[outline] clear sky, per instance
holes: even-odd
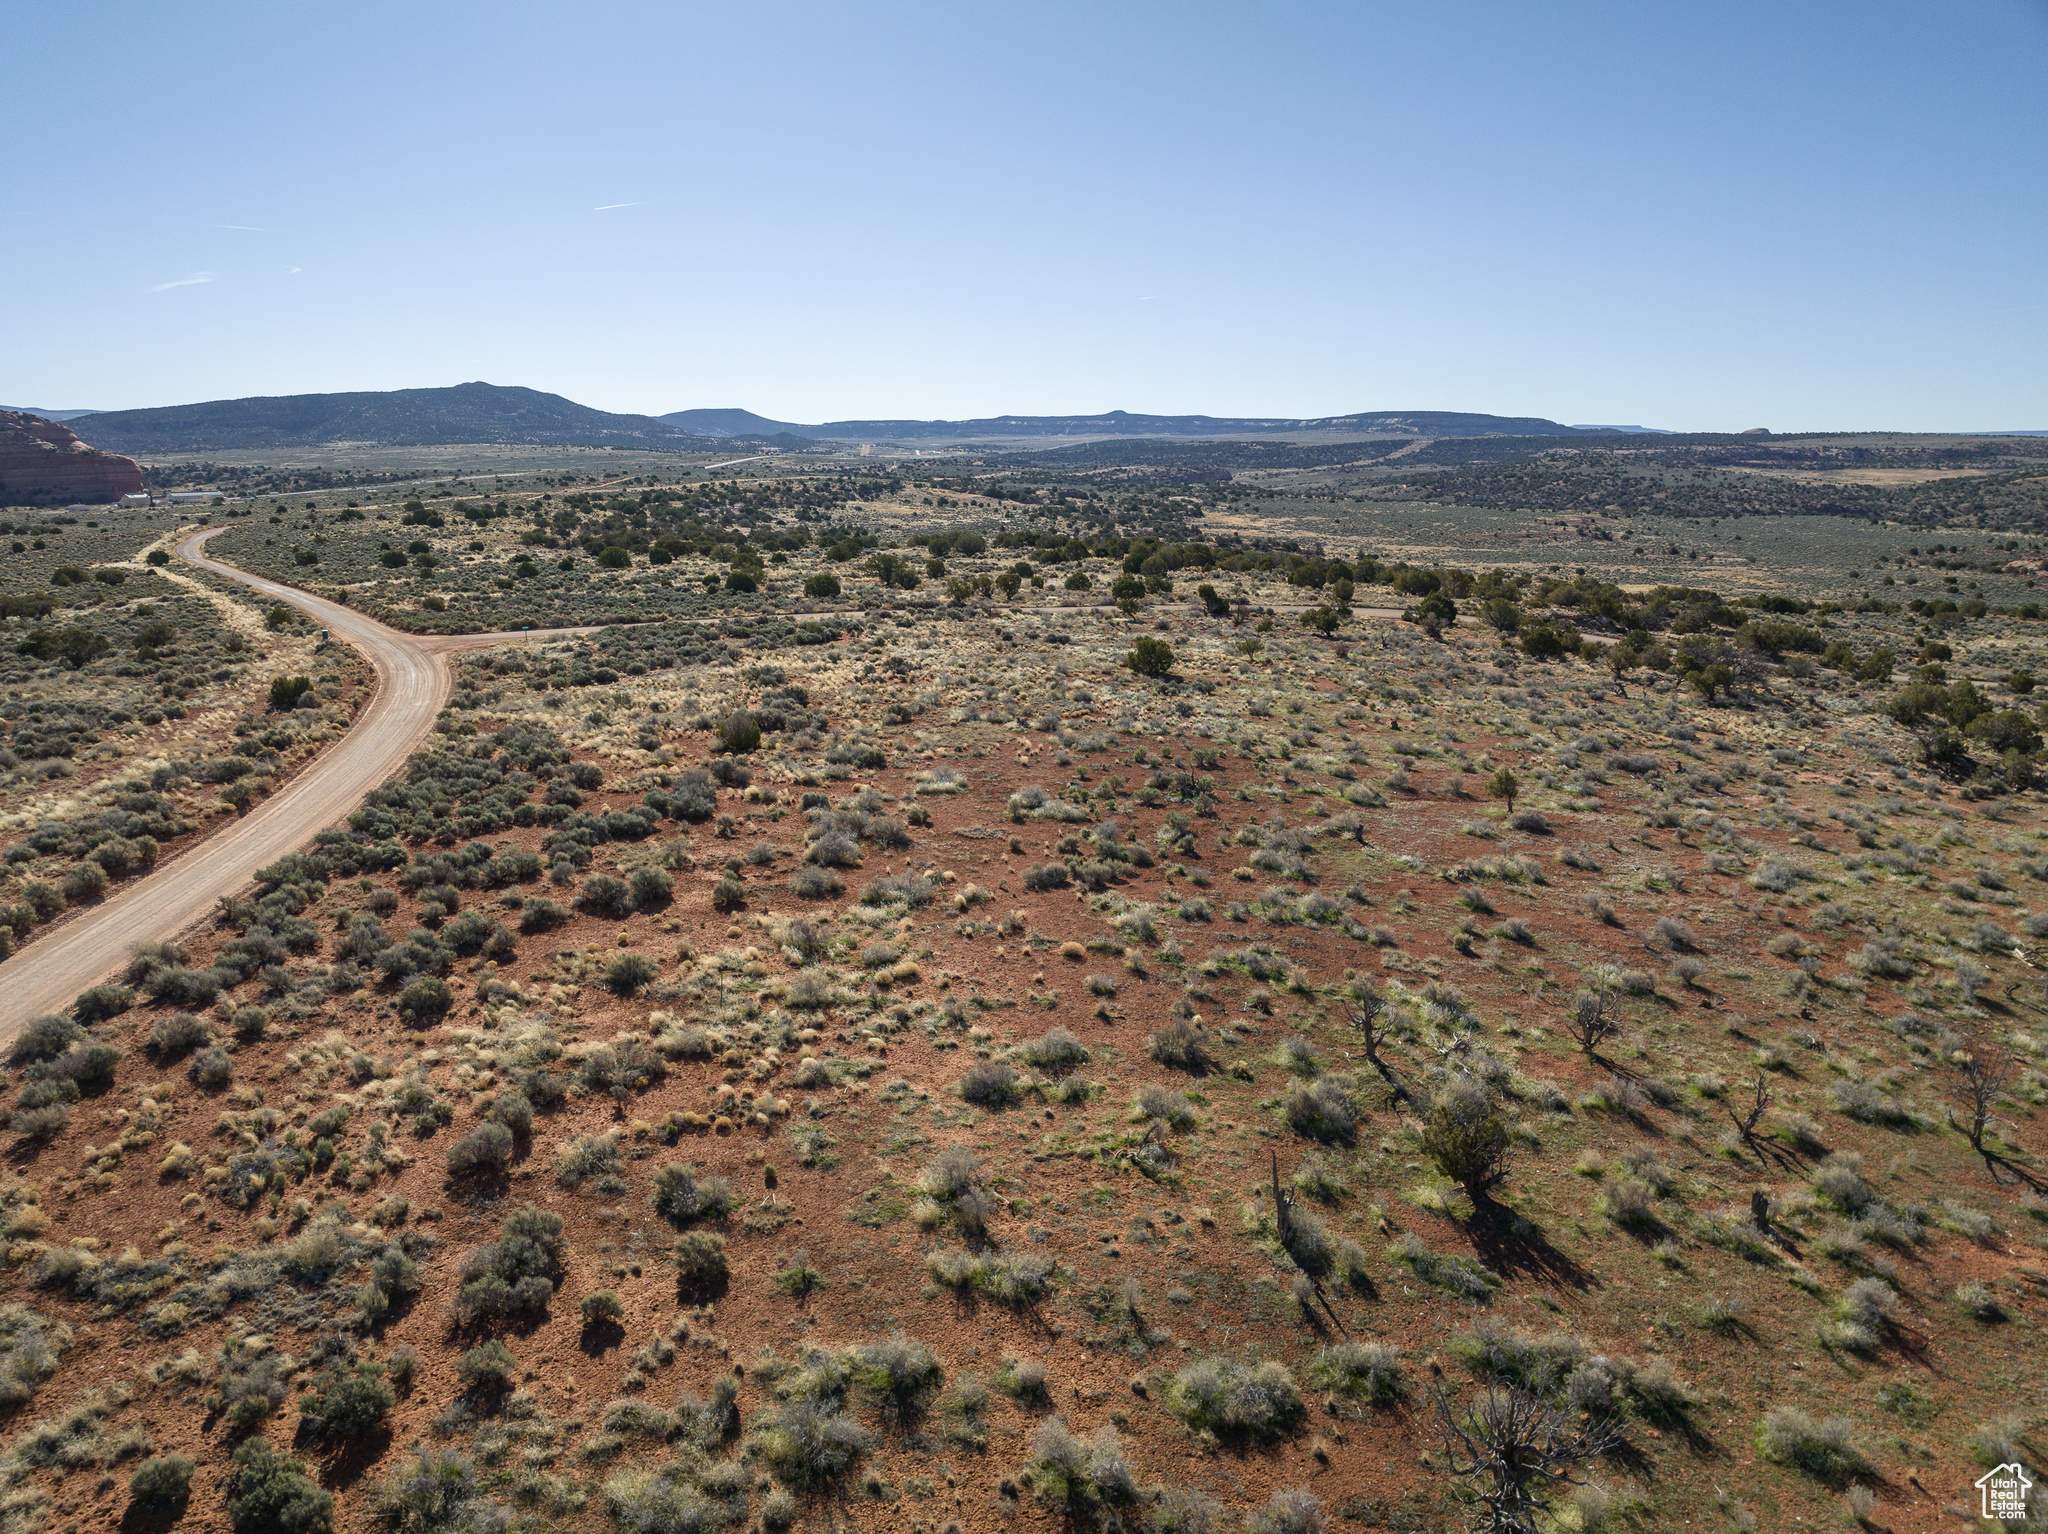
[[[1368,409],[1458,409],[1697,429],[2048,429],[2048,0],[1381,4],[842,4],[550,3],[102,3],[9,7],[0,228],[0,404],[112,409],[245,395],[455,384],[525,384],[620,412],[740,405],[780,419],[1131,411],[1310,416]]]

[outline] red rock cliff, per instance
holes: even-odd
[[[60,505],[74,503],[108,503],[143,489],[142,473],[133,459],[97,450],[80,441],[68,426],[26,413],[0,410],[0,505]]]

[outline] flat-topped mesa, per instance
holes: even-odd
[[[0,505],[61,505],[75,503],[104,504],[143,490],[142,472],[133,459],[96,449],[82,442],[67,425],[22,412],[0,410]]]

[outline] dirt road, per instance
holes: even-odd
[[[179,558],[294,607],[365,654],[378,676],[374,694],[343,738],[275,794],[249,812],[95,906],[80,911],[0,965],[0,1043],[36,1015],[64,1011],[80,991],[117,973],[135,944],[172,937],[208,917],[218,898],[248,885],[257,869],[306,844],[316,832],[342,819],[368,791],[395,773],[430,730],[450,691],[453,672],[447,658],[458,651],[530,639],[596,632],[596,628],[450,636],[414,636],[400,633],[350,609],[206,557],[202,548],[216,528],[187,537],[176,549]]]

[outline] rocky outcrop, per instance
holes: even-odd
[[[0,410],[0,505],[41,506],[80,503],[108,503],[143,489],[142,473],[134,460],[94,448],[80,441],[68,426],[26,413]]]

